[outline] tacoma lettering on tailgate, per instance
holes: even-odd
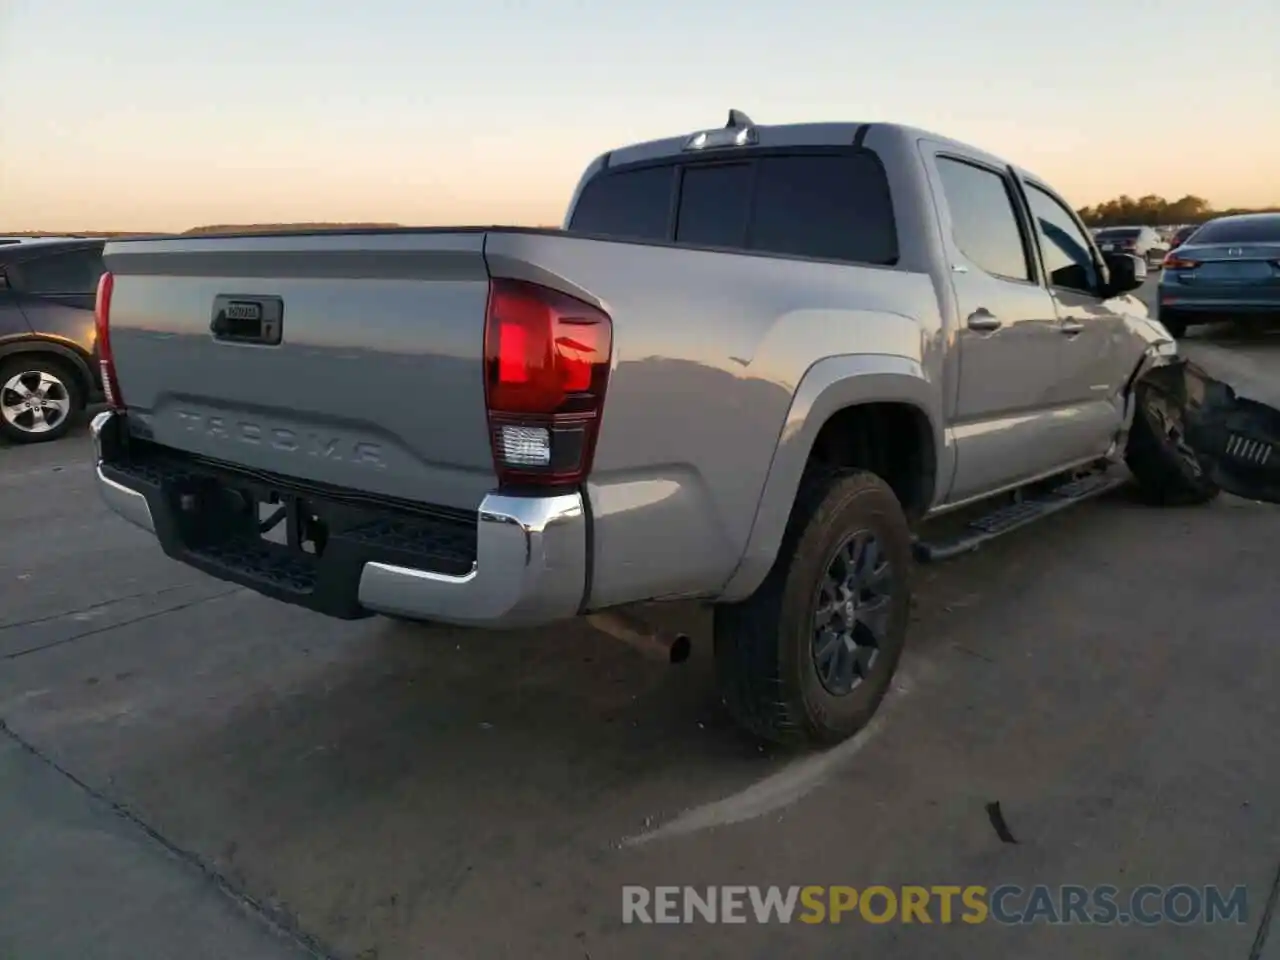
[[[200,433],[215,440],[241,443],[256,446],[267,446],[277,451],[335,461],[355,463],[381,468],[386,466],[380,445],[364,441],[354,441],[347,438],[275,426],[264,426],[245,419],[206,415],[188,411],[177,411],[177,417],[187,431]]]

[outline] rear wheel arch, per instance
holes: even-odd
[[[896,495],[909,521],[919,519],[932,506],[937,484],[937,452],[928,415],[918,406],[904,401],[875,401],[841,408],[826,419],[814,440],[807,463],[807,471],[838,471],[861,469],[879,476]]]
[[[941,409],[941,390],[925,377],[919,363],[903,356],[866,355],[828,358],[811,367],[796,392],[769,469],[749,538],[737,568],[723,589],[720,599],[732,601],[751,595],[774,565],[804,479],[816,469],[863,470],[878,474],[901,500],[908,517],[921,516],[937,499],[940,478],[949,476],[945,442],[939,420],[929,412]]]

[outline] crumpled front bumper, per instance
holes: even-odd
[[[1224,491],[1244,498],[1280,504],[1280,410],[1267,404],[1240,396],[1231,385],[1210,375],[1199,365],[1182,358],[1149,373],[1182,409],[1186,443],[1194,452],[1210,479]]]

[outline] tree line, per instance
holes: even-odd
[[[1136,199],[1123,195],[1095,206],[1082,208],[1077,211],[1087,226],[1140,225],[1164,226],[1168,225],[1197,224],[1223,215],[1260,212],[1280,212],[1280,206],[1259,209],[1239,208],[1217,210],[1203,197],[1188,195],[1173,201],[1151,194]]]

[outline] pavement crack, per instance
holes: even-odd
[[[993,658],[960,643],[957,642],[952,644],[953,648],[962,653],[990,664],[995,664],[996,662]]]
[[[1278,865],[1270,887],[1268,896],[1256,934],[1248,956],[1248,960],[1261,960],[1273,920],[1278,901],[1280,901],[1280,863]]]
[[[337,956],[300,928],[295,919],[285,911],[271,907],[257,899],[209,865],[196,854],[174,843],[122,804],[114,800],[74,774],[13,730],[4,719],[0,717],[0,734],[73,784],[97,802],[102,804],[131,824],[174,856],[196,870],[241,908],[253,915],[278,935],[292,942],[317,960],[337,960]]]
[[[48,615],[21,620],[0,623],[0,631],[40,624],[97,610],[124,602],[162,595],[195,586],[197,582],[182,584],[125,595],[79,608]]]
[[[81,632],[69,637],[63,638],[20,650],[4,655],[3,659],[7,661],[67,644],[98,634],[121,628],[193,607],[197,605],[228,596],[241,589],[237,587],[160,610],[152,611],[115,623],[105,625]]]

